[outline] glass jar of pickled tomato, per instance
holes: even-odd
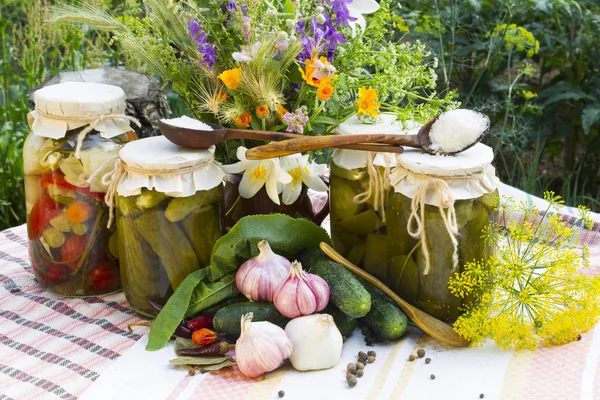
[[[395,164],[395,155],[384,153],[368,153],[359,151],[336,149],[333,155],[330,170],[330,199],[331,233],[334,248],[352,262],[383,281],[387,280],[387,232],[385,211],[387,206],[387,197],[389,190],[388,173]],[[391,134],[414,133],[419,129],[410,123],[410,133],[397,121],[395,116],[382,114],[376,124],[364,124],[354,115],[338,127],[338,134],[353,134],[386,133]]]
[[[223,192],[223,181],[225,174],[214,161],[214,148],[203,150],[184,149],[171,143],[163,135],[138,140],[124,146],[120,153],[122,176],[118,183],[116,203],[117,209],[118,252],[121,268],[121,278],[125,295],[132,308],[140,314],[151,317],[156,315],[146,300],[149,298],[164,305],[174,291],[189,274],[201,268],[209,266],[211,253],[215,243],[224,233]]]
[[[498,180],[492,167],[493,155],[492,149],[480,143],[462,153],[452,156],[431,155],[415,149],[408,149],[397,157],[397,165],[389,176],[393,187],[388,198],[387,216],[388,262],[387,283],[399,296],[429,314],[443,321],[455,321],[464,309],[463,304],[472,300],[467,297],[463,299],[452,294],[448,288],[450,278],[462,272],[466,263],[484,261],[493,254],[496,248],[482,237],[483,231],[496,217],[495,207],[498,196]]]
[[[29,254],[35,275],[42,286],[59,294],[74,296],[98,295],[116,291],[121,289],[115,230],[107,229],[108,209],[104,202],[107,187],[100,178],[109,168],[110,160],[116,156],[123,145],[136,137],[130,126],[130,117],[125,116],[125,93],[119,87],[93,83],[67,82],[42,88],[34,93],[35,109],[28,116],[31,130],[23,149]]]

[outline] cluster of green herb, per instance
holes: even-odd
[[[597,61],[600,57],[600,3],[594,0],[571,1],[456,0],[445,2],[437,0],[403,1],[399,13],[411,30],[407,40],[423,40],[438,60],[439,89],[457,92],[463,107],[476,109],[491,117],[492,129],[486,141],[495,147],[498,163],[497,170],[503,181],[540,197],[549,189],[563,193],[568,205],[585,204],[598,211],[600,205],[600,97],[600,71]]]

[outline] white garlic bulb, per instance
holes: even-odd
[[[275,370],[289,357],[292,352],[292,344],[284,330],[276,325],[266,321],[258,322],[252,322],[253,317],[253,313],[249,313],[241,317],[241,334],[236,343],[235,353],[238,368],[246,376],[252,378],[257,378],[268,372]]]
[[[289,275],[279,287],[274,294],[273,301],[278,311],[283,315],[289,318],[295,318],[304,315],[309,315],[322,310],[326,307],[329,301],[330,291],[329,287],[325,280],[317,275],[304,272],[301,265],[298,261],[294,261],[291,265]]]
[[[333,317],[327,314],[314,314],[293,319],[285,326],[285,332],[293,346],[293,350],[290,359],[293,366],[296,370],[303,371],[326,369],[331,368],[338,364],[341,356],[343,341],[341,334],[334,322]]]

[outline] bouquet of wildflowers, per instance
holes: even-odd
[[[338,125],[355,113],[366,123],[374,123],[381,112],[395,113],[401,121],[425,122],[446,109],[456,107],[449,92],[440,98],[435,90],[436,74],[423,44],[403,42],[407,30],[405,22],[394,13],[400,5],[394,0],[292,0],[146,0],[147,13],[144,18],[119,18],[85,5],[74,6],[64,5],[54,9],[54,20],[83,23],[95,28],[110,30],[132,56],[139,58],[149,70],[172,84],[174,90],[187,101],[196,118],[229,127],[291,132],[310,135],[331,135]],[[247,141],[225,143],[218,146],[217,157],[226,164],[240,158],[240,147],[248,148],[263,143]],[[290,180],[285,174],[277,174],[281,180]]]

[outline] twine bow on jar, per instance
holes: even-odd
[[[135,123],[139,127],[141,127],[141,123],[135,117],[129,116],[124,114],[124,110],[120,113],[99,115],[86,117],[82,116],[72,117],[74,116],[64,116],[49,114],[36,107],[36,112],[38,116],[49,119],[63,121],[76,122],[88,125],[77,134],[76,144],[74,156],[79,159],[83,141],[88,134],[95,129],[97,125],[105,120],[116,119],[125,119]]]
[[[381,215],[382,222],[385,223],[386,219],[385,200],[386,194],[390,187],[390,182],[389,178],[390,172],[391,156],[388,154],[383,154],[385,158],[385,165],[383,173],[382,173],[373,162],[378,153],[372,152],[367,152],[367,172],[369,179],[367,188],[364,192],[359,194],[354,197],[353,202],[357,204],[361,204],[367,202],[373,195],[373,209]]]

